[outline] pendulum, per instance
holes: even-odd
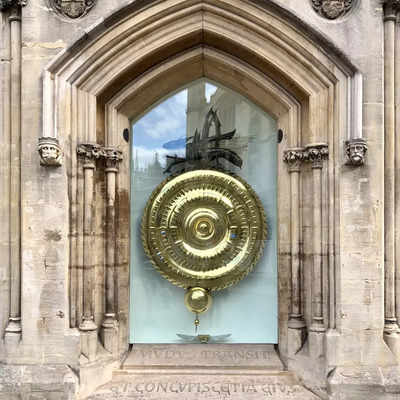
[[[211,292],[222,290],[237,284],[251,272],[261,257],[267,236],[267,226],[265,213],[260,200],[252,188],[239,176],[217,170],[199,169],[168,178],[155,189],[146,204],[142,219],[141,235],[145,252],[158,272],[173,284],[186,289],[184,300],[187,309],[196,314],[194,331],[198,331],[199,315],[210,309],[212,302]]]
[[[194,321],[195,329],[195,335],[199,334],[198,333],[198,328],[200,323],[198,315],[198,313],[196,313],[196,317]]]
[[[195,327],[195,333],[197,336],[198,328],[200,323],[199,318],[199,314],[207,311],[210,307],[212,303],[212,298],[206,289],[199,287],[195,287],[187,290],[184,301],[187,308],[196,315],[194,323]]]
[[[184,300],[185,304],[189,311],[198,314],[205,312],[211,307],[212,302],[212,298],[208,291],[201,287],[195,287],[187,290]]]

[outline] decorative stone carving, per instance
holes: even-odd
[[[103,157],[105,158],[106,166],[109,169],[117,169],[119,162],[121,162],[123,158],[122,152],[121,151],[114,148],[108,147],[110,148],[103,148]]]
[[[326,18],[331,19],[336,19],[348,13],[354,4],[356,0],[312,0],[312,5],[315,11],[320,15]]]
[[[104,156],[104,150],[100,145],[93,143],[85,143],[87,144],[82,144],[78,145],[77,150],[77,155],[87,160],[96,160]]]
[[[365,160],[366,153],[368,149],[368,147],[365,139],[359,138],[355,138],[345,142],[346,148],[346,154],[348,158],[347,165],[360,166],[364,164]]]
[[[286,150],[285,149],[283,156],[283,161],[288,164],[289,172],[299,171],[301,163],[304,159],[305,152],[304,148],[291,148]]]
[[[389,20],[396,21],[397,16],[397,12],[399,12],[400,8],[400,0],[383,0],[384,20],[387,21]]]
[[[0,11],[4,11],[11,8],[17,6],[18,7],[26,6],[27,2],[27,0],[0,0]]]
[[[322,168],[322,162],[328,158],[329,153],[328,149],[328,145],[324,143],[317,143],[313,144],[307,145],[304,153],[304,160],[312,163],[312,168]]]
[[[382,0],[382,4],[385,6],[391,6],[395,8],[399,8],[400,6],[400,0]]]
[[[60,14],[65,17],[73,19],[79,18],[84,16],[92,9],[96,2],[96,0],[50,0],[51,6]]]
[[[123,155],[121,151],[115,148],[111,147],[103,147],[100,145],[93,143],[78,144],[77,151],[78,156],[88,161],[93,161],[101,159],[105,161],[107,168],[117,168],[119,162],[123,160]]]
[[[312,162],[312,168],[322,168],[322,161],[327,159],[329,153],[328,149],[328,145],[324,143],[315,143],[307,145],[305,148],[290,148],[284,151],[283,157],[283,161],[287,163],[289,168],[289,172],[298,171],[302,162]]]
[[[38,144],[38,150],[40,157],[40,164],[43,166],[58,167],[62,165],[62,158],[63,154],[57,138],[49,137],[40,137]]]

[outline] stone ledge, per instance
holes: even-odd
[[[0,400],[9,400],[25,398],[31,400],[53,399],[62,400],[74,400],[77,394],[79,382],[77,377],[73,371],[67,365],[12,365],[0,364]]]
[[[127,369],[149,367],[153,368],[156,367],[213,367],[217,368],[221,367],[260,368],[277,371],[283,371],[283,365],[276,352],[273,345],[245,344],[239,346],[230,344],[214,344],[200,345],[196,344],[162,345],[157,345],[135,344],[129,354],[123,365],[123,369]]]
[[[236,400],[258,399],[281,400],[318,400],[318,397],[303,387],[293,373],[285,372],[268,373],[257,375],[248,375],[240,370],[235,373],[213,373],[204,368],[204,374],[169,374],[167,369],[162,373],[157,370],[154,374],[129,373],[122,376],[116,371],[112,382],[100,388],[86,400],[134,399],[139,400],[194,400],[219,400],[223,399]]]
[[[339,367],[335,369],[328,380],[328,390],[331,399],[354,399],[358,398],[390,400],[400,398],[400,366],[384,367],[359,367]]]

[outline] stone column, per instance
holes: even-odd
[[[328,156],[328,146],[324,143],[317,143],[306,146],[306,152],[305,156],[307,161],[311,162],[313,177],[313,255],[312,278],[312,286],[311,290],[312,296],[312,322],[309,329],[310,333],[310,347],[311,353],[317,358],[323,351],[323,341],[326,328],[323,314],[324,310],[323,303],[323,263],[322,255],[323,251],[322,236],[322,170],[324,162]]]
[[[2,229],[6,232],[7,237],[5,245],[8,249],[6,250],[8,257],[2,260],[4,268],[7,268],[8,279],[11,279],[11,261],[9,249],[10,244],[9,240],[11,220],[9,210],[11,187],[11,117],[11,106],[10,102],[11,94],[11,37],[10,26],[8,25],[4,28],[2,40],[4,47],[4,60],[2,72],[3,72],[3,90],[1,94],[2,98],[2,110],[3,116],[2,120],[3,124],[1,128],[4,141],[7,145],[2,150],[4,157],[4,170],[2,170],[1,177],[5,179],[1,181],[1,191],[7,204],[5,206],[6,209],[4,217]],[[8,304],[4,306],[4,310],[7,314],[7,323],[10,324],[10,298],[8,293]],[[0,334],[3,335],[3,330]]]
[[[43,126],[42,137],[39,138],[38,145],[38,150],[40,157],[40,165],[48,167],[58,167],[62,165],[62,160],[63,154],[57,136],[57,131],[55,127],[54,116],[54,112],[55,106],[54,102],[55,96],[55,88],[54,75],[47,71],[43,75],[43,116],[42,120]]]
[[[304,148],[292,148],[284,151],[284,160],[288,165],[288,169],[290,176],[290,189],[291,201],[290,205],[291,237],[291,298],[290,311],[288,325],[289,330],[288,343],[288,351],[289,355],[294,355],[300,350],[303,344],[305,336],[305,330],[306,324],[302,312],[302,300],[301,295],[302,277],[300,259],[300,169],[304,156]]]
[[[114,285],[115,279],[115,251],[116,247],[115,226],[115,211],[116,181],[119,161],[122,161],[122,152],[113,148],[105,148],[104,153],[106,168],[107,195],[106,210],[106,300],[106,308],[101,334],[104,348],[115,356],[118,354],[118,322],[116,318],[115,301],[115,289]]]
[[[366,140],[362,136],[362,119],[363,111],[362,113],[363,103],[363,87],[362,80],[363,78],[360,73],[356,73],[352,78],[351,91],[352,105],[350,110],[351,114],[349,120],[351,121],[349,129],[349,138],[345,143],[347,160],[346,165],[357,167],[364,165],[368,148]]]
[[[396,271],[399,271],[400,265],[400,189],[400,115],[400,24],[397,22],[395,34],[395,95],[394,93],[395,101],[395,133],[396,131],[395,140],[395,225],[396,227],[395,232],[396,236],[395,239],[396,243],[395,258]],[[400,272],[396,272],[395,292],[396,302],[396,314],[397,322],[399,325],[400,317]]]
[[[8,346],[17,344],[20,341],[22,332],[21,319],[21,72],[21,6],[25,4],[18,1],[7,2],[7,4],[10,9],[10,17],[9,15],[11,38],[11,72],[9,77],[10,81],[10,131],[10,215],[10,306],[9,321],[5,331],[5,339]],[[0,8],[3,10],[3,3]]]
[[[83,318],[79,326],[81,333],[81,353],[91,361],[96,358],[97,348],[97,327],[94,321],[94,270],[92,245],[93,239],[93,203],[94,181],[94,170],[96,165],[96,161],[101,155],[101,147],[95,144],[80,144],[77,150],[78,155],[83,161],[84,186],[83,243]]]
[[[397,0],[388,0],[384,2],[384,117],[384,189],[384,256],[385,262],[384,266],[385,288],[384,292],[385,298],[385,315],[384,338],[389,347],[395,354],[400,355],[399,334],[399,328],[397,322],[395,304],[396,304],[395,291],[395,217],[395,29],[397,13],[400,2]]]

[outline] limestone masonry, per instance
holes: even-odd
[[[207,400],[263,399],[400,400],[400,0],[0,0],[0,400],[156,399]],[[135,193],[131,191],[132,151],[132,122],[166,96],[203,78],[239,93],[274,118],[281,136],[277,148],[277,192],[278,344],[130,344],[131,237],[140,233],[131,229],[131,204],[135,204]]]

